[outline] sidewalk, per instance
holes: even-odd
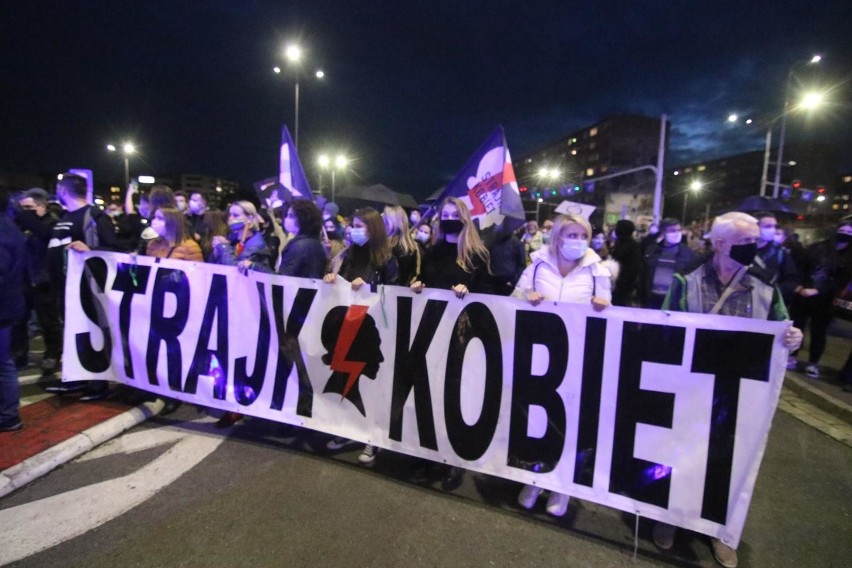
[[[139,404],[132,401],[127,389],[113,385],[112,395],[106,400],[94,402],[78,402],[76,395],[60,396],[45,393],[38,384],[40,377],[37,369],[30,367],[18,375],[21,386],[21,416],[24,426],[22,430],[0,434],[0,497],[12,492],[154,415],[162,409],[162,401]]]

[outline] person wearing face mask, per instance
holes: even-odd
[[[412,227],[416,227],[420,224],[421,220],[421,214],[419,210],[415,209],[411,211],[409,218],[411,228]]]
[[[331,284],[339,277],[349,282],[353,291],[359,291],[364,285],[368,285],[372,292],[376,292],[379,285],[396,285],[399,279],[399,267],[389,245],[384,221],[376,210],[368,207],[356,210],[352,216],[350,236],[352,243],[341,255],[342,260],[336,272],[330,272],[323,277],[324,282]],[[366,445],[358,459],[361,464],[370,466],[375,460],[378,449],[374,446]],[[358,442],[342,437],[334,437],[326,445],[327,449],[336,451]]]
[[[214,236],[211,240],[213,248],[209,263],[237,266],[241,273],[245,273],[250,269],[262,272],[272,272],[272,253],[266,243],[260,230],[259,215],[254,205],[250,202],[241,200],[231,204],[228,210],[228,224],[229,232],[228,237]]]
[[[434,235],[435,244],[424,254],[420,278],[409,286],[414,292],[419,293],[426,287],[452,290],[458,298],[463,298],[468,292],[479,293],[491,293],[490,255],[474,224],[467,206],[459,198],[449,197],[443,201],[438,210],[439,226]],[[462,484],[464,470],[460,468],[442,466],[443,470],[442,487],[449,492],[457,488]],[[416,468],[415,478],[430,479],[425,466]]]
[[[208,208],[207,201],[203,193],[196,191],[191,193],[187,208],[186,215],[191,237],[200,242],[205,238],[207,229],[204,223],[204,214]]]
[[[326,254],[330,262],[334,263],[336,258],[348,247],[344,241],[344,233],[342,228],[335,218],[329,217],[323,221],[324,232],[323,245],[326,251]]]
[[[554,224],[551,219],[545,219],[542,224],[541,228],[542,238],[542,244],[545,245],[549,244],[551,236],[551,232]]]
[[[283,251],[278,271],[279,274],[304,278],[322,278],[326,271],[327,257],[326,252],[320,240],[321,222],[321,212],[313,202],[305,199],[297,199],[291,204],[283,221],[284,228],[288,234],[295,235],[287,244]]]
[[[423,222],[418,226],[414,232],[414,238],[421,250],[421,257],[432,245],[432,226],[427,222]]]
[[[182,212],[175,208],[164,207],[157,210],[150,222],[150,228],[156,232],[158,236],[149,243],[146,249],[146,255],[155,257],[198,262],[203,262],[204,258],[199,244],[190,236],[185,217]]]
[[[760,236],[757,242],[757,255],[752,269],[765,281],[778,285],[787,306],[791,306],[794,298],[796,288],[801,284],[801,278],[798,270],[791,256],[783,247],[775,241],[778,225],[776,216],[770,212],[756,214],[759,224]]]
[[[453,290],[460,299],[469,292],[482,293],[491,292],[490,281],[490,255],[478,232],[464,203],[456,198],[451,197],[445,200],[439,209],[439,228],[435,235],[435,244],[424,254],[420,279],[411,284],[412,291],[419,292],[425,287],[447,289]]]
[[[601,257],[602,260],[607,260],[610,256],[610,252],[606,240],[606,236],[603,231],[597,230],[598,231],[593,231],[594,233],[590,242],[590,248]]]
[[[187,211],[187,196],[185,192],[180,190],[174,192],[174,196],[177,208],[184,215]]]
[[[352,289],[356,291],[366,284],[374,291],[381,285],[396,285],[399,277],[399,268],[390,248],[384,222],[381,216],[375,209],[368,207],[356,210],[353,214],[349,236],[351,244],[341,255],[341,263],[336,272],[327,273],[323,278],[326,283],[333,283],[338,276],[351,283]]]
[[[551,242],[537,254],[533,263],[525,269],[512,296],[525,299],[535,306],[546,300],[592,305],[599,312],[611,304],[611,276],[609,270],[602,265],[599,255],[588,247],[592,230],[587,220],[581,216],[570,214],[557,217],[553,225]],[[552,449],[553,456],[542,460],[541,456],[509,456],[518,462],[527,464],[536,471],[550,471],[562,450],[562,443]],[[566,513],[569,501],[569,495],[551,492],[547,501],[546,509],[549,514],[560,517]],[[528,485],[523,488],[518,497],[518,502],[525,510],[534,507],[543,490],[536,486]]]
[[[802,328],[809,325],[809,339],[808,360],[804,370],[806,375],[812,378],[820,378],[819,361],[825,349],[828,328],[834,313],[833,304],[836,297],[842,292],[852,273],[852,220],[841,221],[830,238],[811,245],[806,249],[802,269],[802,283],[795,290],[795,296],[793,306],[793,318],[796,326]],[[797,361],[791,359],[788,363],[788,368],[797,368]]]
[[[681,272],[697,263],[697,255],[685,242],[680,222],[673,218],[664,218],[660,224],[661,241],[649,244],[645,250],[643,261],[643,269],[638,292],[641,305],[646,308],[659,309],[662,305],[676,272]]]
[[[714,251],[713,255],[695,269],[685,274],[677,274],[662,307],[663,310],[724,315],[776,321],[788,321],[788,314],[778,287],[767,283],[747,270],[756,257],[757,241],[760,235],[757,219],[741,212],[729,212],[714,219],[710,235]],[[653,541],[662,551],[673,548],[677,527],[659,521],[653,528]],[[728,568],[736,568],[738,560],[736,550],[714,537],[711,544],[713,554],[718,563]],[[788,349],[797,349],[802,340],[802,333],[798,328],[790,326],[783,335],[783,344]],[[717,426],[735,428],[736,414],[713,417]]]

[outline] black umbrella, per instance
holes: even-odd
[[[750,196],[736,206],[733,210],[747,213],[768,212],[795,214],[786,204],[777,199],[760,196]]]
[[[382,204],[393,205],[397,205],[406,208],[417,208],[418,204],[414,198],[407,194],[398,193],[387,187],[381,184],[366,186],[350,186],[337,193],[337,197]]]

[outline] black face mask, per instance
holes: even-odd
[[[441,219],[440,222],[440,228],[442,233],[447,234],[455,235],[460,233],[463,227],[463,224],[461,220],[449,219]]]
[[[331,231],[327,230],[326,233],[327,237],[331,240],[335,240],[338,238],[337,233],[337,231]]]
[[[852,235],[845,233],[837,233],[836,236],[836,243],[839,244],[847,244],[851,242],[852,242]]]
[[[731,259],[744,266],[748,266],[752,264],[756,255],[757,249],[757,243],[748,243],[750,244],[733,245],[730,250],[729,255]]]

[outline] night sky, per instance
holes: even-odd
[[[780,113],[787,69],[817,52],[825,57],[818,69],[807,68],[800,77],[832,88],[830,104],[818,114],[790,118],[791,140],[823,140],[840,144],[843,171],[852,171],[852,1],[783,2],[593,1],[366,1],[356,2],[223,0],[195,1],[180,0],[39,2],[4,2],[0,39],[3,82],[0,105],[0,170],[58,172],[74,167],[90,167],[98,180],[122,180],[121,157],[107,153],[104,145],[132,139],[143,153],[131,161],[131,174],[202,173],[248,183],[277,173],[277,147],[283,122],[293,131],[293,71],[284,65],[283,48],[290,40],[300,41],[306,50],[301,88],[300,156],[315,186],[316,158],[321,150],[342,151],[357,159],[345,183],[381,183],[421,198],[449,181],[498,123],[504,125],[512,154],[516,158],[615,113],[668,114],[673,123],[668,166],[762,148],[765,129],[726,125],[728,113],[770,118]],[[317,66],[327,73],[321,83],[312,76]],[[271,72],[274,65],[285,67],[281,76]]]

